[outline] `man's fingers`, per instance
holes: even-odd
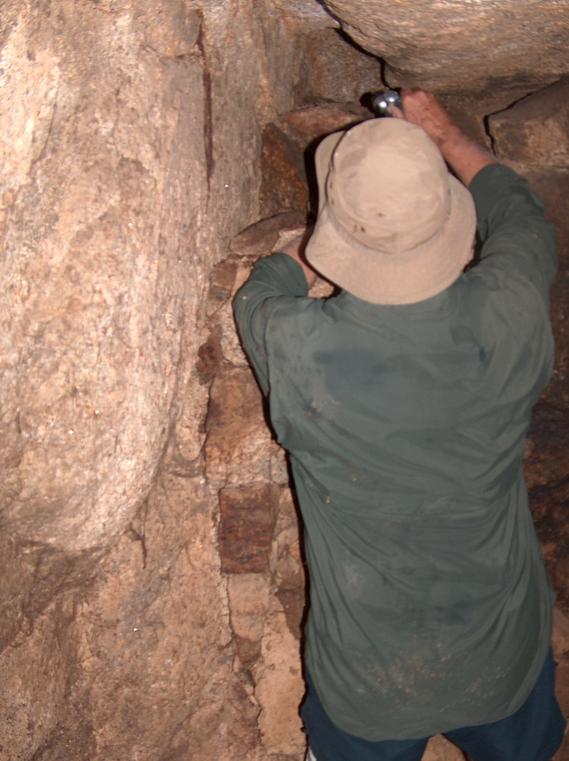
[[[387,109],[387,113],[388,112],[390,116],[400,119],[405,119],[404,114],[402,110],[394,104],[390,104]]]
[[[421,99],[421,95],[425,95],[424,91],[417,88],[401,88],[400,95],[402,105],[401,108],[393,104],[389,104],[387,111],[392,117],[402,119],[409,119],[406,115],[406,101],[409,97],[411,102],[417,99],[417,95]]]

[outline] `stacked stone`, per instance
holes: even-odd
[[[303,692],[300,659],[300,624],[304,607],[304,576],[296,514],[288,482],[288,473],[284,453],[275,441],[268,425],[262,397],[237,338],[231,310],[232,297],[247,276],[254,261],[261,255],[270,253],[277,242],[280,229],[303,224],[303,213],[280,214],[247,230],[231,243],[234,254],[215,267],[212,275],[208,305],[209,335],[199,351],[200,360],[198,368],[203,383],[209,385],[209,402],[205,428],[205,460],[208,485],[219,493],[218,541],[221,569],[227,582],[230,624],[234,643],[234,671],[240,675],[259,711],[258,723],[264,750],[271,755],[299,756],[305,747],[298,711]]]

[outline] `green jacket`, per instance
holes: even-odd
[[[529,510],[522,468],[523,447],[533,405],[551,376],[553,343],[548,314],[548,290],[555,271],[555,236],[543,215],[543,206],[523,180],[503,165],[485,167],[471,183],[482,244],[481,261],[440,295],[412,305],[384,306],[364,302],[344,291],[331,299],[309,299],[302,268],[284,253],[261,259],[233,302],[241,339],[268,402],[275,435],[288,452],[304,523],[306,556],[310,577],[310,607],[306,628],[305,660],[327,714],[340,729],[370,740],[418,738],[463,726],[496,721],[516,711],[532,690],[550,645],[552,597]]]

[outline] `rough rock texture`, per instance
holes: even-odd
[[[301,674],[300,651],[300,621],[304,607],[304,576],[299,545],[298,524],[288,485],[288,475],[282,451],[273,440],[263,412],[262,398],[240,346],[236,345],[231,300],[259,254],[267,254],[278,241],[281,227],[298,226],[304,215],[287,213],[246,230],[231,243],[233,254],[213,270],[209,302],[209,335],[200,354],[209,361],[202,368],[203,378],[210,386],[210,399],[206,421],[205,462],[210,485],[219,487],[219,547],[222,572],[228,579],[230,627],[236,644],[234,672],[247,684],[260,712],[258,718],[261,744],[267,754],[301,756],[305,743],[297,710],[304,690]]]
[[[79,552],[122,530],[132,509],[149,490],[168,434],[167,422],[176,386],[184,321],[197,312],[200,292],[199,259],[189,257],[184,231],[195,226],[206,183],[203,146],[195,142],[192,128],[203,127],[203,117],[191,109],[191,92],[201,90],[202,70],[196,58],[202,18],[178,4],[179,28],[172,24],[171,39],[149,39],[145,29],[155,20],[130,9],[110,19],[102,7],[58,3],[48,17],[35,3],[25,10],[17,3],[2,54],[8,73],[2,106],[9,129],[3,132],[2,200],[5,218],[2,326],[3,392],[2,502],[10,504],[7,529],[28,540]],[[194,204],[187,204],[187,174],[195,176]],[[190,276],[198,287],[189,295],[183,283]],[[32,104],[22,100],[22,90],[31,92]]]
[[[337,103],[358,103],[366,91],[375,91],[381,88],[381,68],[378,59],[353,46],[347,45],[344,36],[336,29],[317,29],[309,33],[306,38],[306,61],[300,73],[301,77],[296,86],[297,92],[302,101],[308,103],[315,100],[327,100]]]
[[[2,288],[0,295],[2,528],[0,545],[0,759],[165,759],[254,758],[258,747],[257,707],[232,669],[235,646],[231,638],[227,592],[217,545],[217,491],[207,484],[201,453],[208,392],[194,368],[203,327],[209,270],[226,251],[228,239],[258,216],[260,133],[267,118],[298,105],[293,92],[303,51],[278,14],[259,14],[254,2],[97,2],[60,0],[48,4],[9,1],[3,4],[0,33],[3,97],[0,106],[0,235],[3,243]]]
[[[307,216],[316,206],[317,185],[313,170],[313,155],[315,146],[320,139],[327,134],[353,125],[371,116],[369,111],[353,103],[342,107],[329,105],[312,106],[282,115],[278,121],[269,123],[263,132],[262,147],[262,180],[260,194],[260,213],[263,218],[289,210],[302,210]]]
[[[439,91],[479,92],[491,88],[507,93],[518,91],[530,92],[554,81],[567,71],[566,47],[569,30],[569,6],[566,0],[533,0],[521,3],[516,0],[486,0],[482,2],[465,2],[461,0],[428,0],[421,2],[392,2],[388,0],[325,0],[324,4],[341,24],[343,30],[363,48],[386,61],[386,78],[391,86],[418,86]]]

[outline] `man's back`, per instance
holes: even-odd
[[[552,370],[553,346],[548,316],[548,292],[555,270],[555,239],[540,202],[524,182],[461,132],[432,94],[406,90],[396,120],[371,120],[325,138],[317,147],[318,217],[302,258],[299,238],[280,253],[259,262],[233,304],[241,338],[270,406],[271,419],[279,441],[288,449],[305,529],[310,601],[305,644],[307,695],[301,710],[312,754],[321,761],[419,761],[430,736],[441,732],[477,761],[539,761],[550,758],[561,742],[564,722],[553,692],[553,664],[550,649],[552,596],[529,510],[522,469],[523,446],[532,408]],[[327,301],[306,298],[316,270],[344,290]],[[480,263],[463,273],[470,258],[476,222],[482,246]]]
[[[514,712],[524,701],[538,676],[549,645],[551,597],[532,524],[522,472],[523,445],[532,407],[551,373],[553,347],[547,312],[547,289],[554,270],[554,241],[539,204],[522,180],[504,167],[484,168],[472,186],[485,243],[482,262],[437,296],[416,303],[392,307],[369,303],[344,292],[326,301],[305,298],[297,289],[297,265],[282,254],[263,261],[236,301],[236,314],[245,344],[268,396],[272,423],[281,444],[289,451],[306,533],[306,549],[311,581],[311,604],[307,627],[307,666],[329,716],[345,731],[372,740],[418,737],[469,723],[483,723]],[[271,267],[279,296],[265,285]]]

